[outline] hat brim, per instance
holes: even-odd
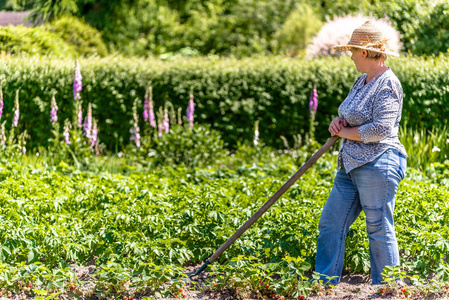
[[[333,46],[332,49],[339,51],[348,51],[352,48],[356,48],[368,50],[385,54],[397,57],[399,57],[399,54],[395,52],[387,50],[383,51],[380,50],[376,48],[363,46],[353,45],[336,45],[338,46]]]

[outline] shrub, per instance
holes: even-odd
[[[76,53],[74,49],[63,41],[57,34],[46,31],[43,27],[28,28],[21,25],[15,27],[11,26],[7,27],[0,27],[0,48],[8,53],[13,54],[23,53],[32,54],[52,54],[58,56],[71,56]]]
[[[278,46],[279,50],[288,52],[292,55],[296,55],[300,51],[304,51],[310,42],[313,36],[318,32],[322,25],[321,21],[313,9],[308,4],[300,4],[287,18],[283,26],[275,35],[277,38],[279,44]]]
[[[260,140],[268,146],[282,147],[283,143],[280,136],[285,136],[291,143],[294,136],[300,134],[304,137],[309,130],[309,96],[315,84],[317,88],[319,105],[315,120],[317,141],[322,142],[329,138],[328,125],[337,113],[338,106],[344,100],[358,74],[349,57],[316,59],[312,60],[270,57],[239,60],[194,58],[165,61],[110,57],[103,59],[98,58],[80,59],[84,90],[80,93],[85,112],[88,104],[92,103],[93,117],[98,121],[100,141],[106,144],[109,149],[119,149],[129,143],[133,102],[138,97],[137,110],[141,115],[143,98],[148,82],[152,81],[154,105],[156,109],[168,100],[176,107],[182,107],[184,116],[191,90],[195,98],[195,123],[210,124],[212,129],[220,131],[224,142],[233,147],[239,141],[252,141],[254,124],[259,121]],[[0,80],[3,80],[4,106],[2,120],[6,120],[7,131],[11,124],[15,92],[20,88],[20,111],[19,130],[27,129],[30,139],[26,142],[29,148],[46,142],[50,136],[50,100],[56,90],[59,120],[72,119],[73,99],[73,81],[74,61],[18,57],[0,61]],[[445,56],[433,58],[395,58],[387,61],[402,83],[405,95],[404,99],[403,120],[407,120],[410,127],[423,126],[429,128],[449,122],[449,95],[447,89],[449,85],[449,62]],[[143,129],[142,116],[139,121]]]
[[[373,10],[374,14],[380,17],[387,16],[391,22],[402,35],[401,40],[406,51],[416,55],[435,55],[448,52],[449,36],[447,29],[449,26],[449,2],[436,0],[396,0],[398,1],[379,2]]]
[[[149,145],[149,151],[144,154],[151,155],[154,159],[153,161],[155,165],[176,165],[183,164],[189,167],[202,167],[214,164],[216,160],[224,155],[224,144],[219,133],[215,130],[211,129],[209,125],[197,125],[193,128],[178,125],[171,128],[169,134],[164,134],[160,137],[154,137]]]
[[[46,30],[56,33],[68,44],[72,46],[80,55],[87,55],[96,53],[101,56],[107,55],[108,51],[101,37],[101,33],[97,30],[79,19],[72,17],[63,17],[45,26]]]
[[[313,38],[312,43],[307,49],[307,53],[313,57],[325,56],[329,55],[334,56],[342,55],[349,52],[332,50],[332,47],[338,45],[344,45],[348,43],[354,30],[368,20],[374,21],[389,39],[387,48],[395,52],[400,52],[401,48],[400,38],[399,34],[387,21],[382,19],[378,20],[372,17],[358,16],[345,16],[343,17],[338,17],[330,21],[326,22],[319,32],[317,36]]]

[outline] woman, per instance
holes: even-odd
[[[339,116],[332,121],[329,127],[331,135],[337,135],[343,139],[338,158],[338,171],[334,181],[334,185],[320,217],[315,271],[329,277],[338,276],[329,283],[335,284],[339,282],[343,268],[345,244],[345,238],[351,225],[363,209],[366,216],[366,223],[369,242],[372,284],[382,284],[381,274],[385,266],[399,266],[399,257],[397,241],[395,235],[393,215],[398,184],[404,178],[406,166],[406,152],[398,138],[398,130],[401,117],[403,94],[401,84],[390,68],[384,65],[387,55],[398,55],[387,50],[382,32],[372,22],[368,21],[354,31],[347,45],[333,47],[337,50],[350,50],[352,54],[351,58],[359,72],[366,73],[357,79],[344,102],[339,106]]]

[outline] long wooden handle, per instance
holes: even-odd
[[[244,232],[266,212],[291,186],[329,149],[333,145],[334,145],[339,138],[338,136],[333,136],[290,178],[260,209],[243,225],[211,256],[206,260],[210,263],[214,262],[223,252],[241,236]]]

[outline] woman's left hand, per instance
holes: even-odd
[[[328,129],[332,136],[338,135],[338,134],[342,128],[348,126],[347,122],[344,118],[338,117],[337,117],[333,119]]]

